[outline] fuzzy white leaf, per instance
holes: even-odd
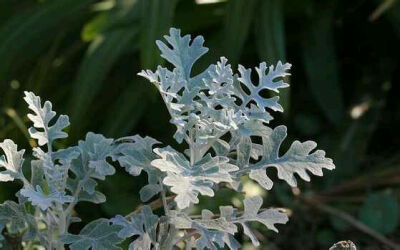
[[[265,225],[269,229],[278,232],[278,231],[274,224],[286,224],[288,218],[286,214],[282,212],[277,209],[269,209],[259,212],[263,202],[262,198],[258,196],[256,196],[249,198],[244,199],[244,212],[242,216],[236,219],[242,225],[244,229],[244,233],[249,236],[252,242],[255,246],[259,246],[259,242],[256,237],[251,231],[246,222],[256,221],[261,223]]]
[[[122,227],[118,225],[111,225],[107,219],[98,219],[87,224],[81,231],[79,235],[67,234],[63,235],[61,239],[64,244],[70,244],[69,247],[72,250],[105,250],[103,249],[112,250],[117,250],[122,249],[117,246],[123,239],[118,237],[117,233]]]
[[[202,219],[192,219],[184,213],[176,211],[170,211],[170,219],[172,223],[176,228],[183,229],[194,229],[200,236],[194,243],[197,249],[202,249],[206,248],[211,249],[216,249],[221,248],[225,246],[225,244],[231,249],[239,249],[240,245],[233,236],[234,233],[236,233],[237,229],[236,225],[232,222],[228,221],[226,217],[222,216],[218,218],[214,218],[214,214],[208,210],[202,210]],[[222,214],[223,208],[221,211],[221,216]]]
[[[127,137],[121,138],[116,141],[117,146],[113,153],[113,159],[118,161],[122,167],[124,167],[127,172],[134,176],[140,175],[143,169],[147,173],[148,179],[149,184],[142,188],[140,191],[141,200],[145,202],[147,201],[155,195],[160,192],[160,187],[158,184],[160,177],[161,179],[165,176],[160,170],[156,168],[151,165],[151,161],[157,159],[158,157],[153,151],[153,147],[155,144],[159,144],[159,142],[152,138],[148,137],[142,137],[138,136]]]
[[[53,141],[60,138],[65,138],[69,135],[62,130],[70,125],[68,116],[64,115],[60,115],[54,124],[50,126],[49,124],[56,115],[56,113],[52,109],[52,104],[48,101],[44,101],[46,102],[42,106],[40,97],[36,96],[34,93],[25,91],[25,95],[24,99],[28,104],[29,109],[34,113],[32,114],[28,114],[28,118],[33,122],[33,127],[29,128],[29,132],[32,138],[37,139],[40,146],[47,144],[52,144]],[[36,129],[42,129],[40,131]]]
[[[214,184],[222,182],[233,182],[230,173],[238,169],[237,167],[229,163],[229,159],[225,157],[212,157],[211,155],[207,155],[201,160],[197,162],[192,166],[185,156],[179,153],[170,147],[158,148],[153,151],[162,158],[160,159],[153,160],[151,164],[162,171],[167,173],[167,177],[164,178],[163,183],[171,187],[171,191],[177,194],[175,200],[177,203],[178,207],[182,209],[187,207],[192,203],[198,203],[198,194],[201,193],[202,195],[213,196],[214,192],[212,188]]]
[[[287,63],[283,65],[279,60],[276,69],[274,69],[274,66],[270,66],[268,74],[265,73],[267,67],[265,62],[261,63],[258,68],[256,66],[256,70],[258,74],[259,81],[258,85],[253,84],[251,80],[251,69],[247,69],[240,65],[239,66],[240,77],[238,79],[242,84],[246,86],[250,92],[249,96],[238,83],[236,86],[238,91],[237,93],[242,100],[242,106],[246,106],[250,101],[255,101],[255,102],[260,110],[264,110],[265,108],[269,108],[275,111],[283,112],[282,106],[278,104],[279,97],[265,98],[260,95],[260,92],[265,89],[272,90],[279,93],[279,88],[285,88],[289,86],[288,84],[284,82],[280,78],[290,75],[285,71],[290,70],[291,64]],[[276,81],[276,79],[280,79],[280,80]]]
[[[186,35],[181,38],[180,30],[171,27],[169,36],[163,36],[168,42],[171,47],[161,41],[156,42],[158,47],[162,53],[161,56],[174,65],[183,75],[185,79],[189,79],[192,67],[195,62],[203,55],[208,52],[208,48],[203,46],[204,40],[203,36],[197,36],[191,41],[190,35]]]
[[[121,226],[121,230],[118,232],[118,236],[123,239],[125,239],[134,236],[140,236],[130,244],[129,249],[150,250],[152,244],[158,245],[156,238],[156,232],[158,224],[158,216],[153,214],[149,206],[143,206],[140,213],[131,215],[127,218],[118,215],[110,221],[115,225]]]
[[[293,187],[297,185],[295,174],[299,174],[300,178],[306,181],[310,181],[310,177],[307,172],[308,171],[315,175],[319,176],[323,175],[323,169],[333,170],[335,167],[331,159],[325,157],[325,152],[321,150],[312,151],[316,148],[316,143],[312,141],[307,141],[302,143],[298,141],[294,142],[289,149],[283,156],[279,156],[279,149],[287,134],[285,126],[279,126],[274,129],[267,129],[267,132],[262,134],[263,143],[262,160],[254,164],[247,168],[250,172],[250,178],[258,182],[262,186],[267,189],[272,189],[272,182],[266,174],[265,169],[271,167],[276,167],[278,174],[278,178],[286,181],[289,185]]]
[[[24,197],[28,198],[28,199],[32,204],[32,205],[40,207],[43,211],[47,209],[53,205],[53,203],[60,204],[61,204],[67,203],[75,201],[73,197],[65,194],[65,192],[62,192],[54,191],[49,194],[45,194],[40,186],[36,186],[36,190],[32,190],[34,189],[28,187],[24,187],[20,192]]]
[[[86,136],[85,141],[79,141],[79,147],[81,152],[83,165],[88,164],[89,168],[93,169],[94,173],[90,176],[97,179],[104,180],[107,175],[112,175],[115,173],[115,169],[112,165],[108,163],[106,159],[111,156],[113,149],[112,142],[113,144],[113,139],[107,139],[102,135],[89,132]]]
[[[13,234],[17,234],[25,231],[24,238],[32,237],[36,235],[37,229],[37,224],[33,216],[26,212],[24,204],[18,204],[13,201],[6,201],[0,205],[0,224],[8,227],[8,233]]]
[[[12,140],[7,139],[0,143],[0,147],[4,151],[5,155],[0,156],[0,168],[5,168],[5,171],[1,171],[0,174],[0,182],[12,181],[20,176],[20,171],[22,167],[23,161],[23,155],[25,151],[26,150],[22,150],[18,151],[17,146]]]

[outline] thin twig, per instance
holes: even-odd
[[[366,188],[394,185],[398,185],[400,182],[400,173],[398,169],[391,169],[386,171],[370,174],[354,179],[348,181],[342,184],[333,187],[325,191],[320,193],[324,195],[329,195],[340,194],[348,192],[352,192],[357,190],[361,190]]]
[[[199,234],[195,231],[196,232],[192,232],[188,234],[186,234],[183,236],[179,238],[173,242],[172,246],[174,246],[183,241],[189,239],[194,236],[198,235]]]
[[[150,206],[151,210],[153,211],[158,209],[162,207],[163,205],[162,199],[160,198],[157,199],[146,205]],[[127,219],[133,215],[134,214],[140,213],[144,205],[141,205],[136,208],[136,209],[125,216]],[[176,195],[173,195],[166,197],[166,202],[168,203],[175,198]]]
[[[369,235],[373,238],[382,243],[392,248],[393,249],[400,250],[400,245],[394,242],[387,238],[383,235],[367,226],[363,223],[359,221],[349,214],[326,204],[320,203],[319,201],[306,197],[302,196],[304,197],[300,197],[300,200],[307,204],[312,206],[322,211],[338,217],[342,219],[350,224],[359,230]]]
[[[164,188],[163,183],[161,178],[159,178],[159,183],[161,190],[160,192],[162,200],[164,211],[166,216],[169,216],[169,209],[168,204],[166,198],[166,194]]]

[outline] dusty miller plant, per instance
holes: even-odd
[[[267,168],[275,168],[279,179],[283,180],[293,187],[297,185],[295,173],[306,182],[310,180],[309,172],[322,177],[324,169],[335,169],[332,160],[325,157],[324,151],[315,149],[317,144],[311,141],[301,142],[295,140],[285,153],[280,154],[280,147],[287,134],[285,125],[271,128],[266,125],[273,119],[270,111],[283,111],[277,96],[267,98],[259,93],[265,89],[279,94],[279,89],[288,87],[284,80],[291,65],[278,62],[276,66],[261,63],[255,70],[259,81],[254,82],[251,70],[239,65],[238,74],[234,73],[226,58],[222,57],[216,65],[211,65],[203,72],[194,76],[191,71],[195,62],[208,51],[201,36],[193,39],[188,35],[182,37],[179,30],[172,28],[169,35],[165,37],[167,43],[157,41],[162,57],[173,65],[173,70],[159,66],[155,72],[148,70],[138,73],[150,81],[159,91],[171,116],[171,123],[177,127],[174,137],[178,143],[185,143],[188,149],[181,153],[169,146],[164,147],[156,140],[149,137],[135,136],[113,139],[89,132],[77,146],[55,150],[54,141],[68,136],[63,130],[69,125],[68,116],[62,115],[57,117],[49,101],[42,103],[39,97],[30,92],[25,92],[25,99],[31,112],[27,117],[34,123],[29,132],[32,138],[37,140],[38,146],[33,148],[31,160],[24,160],[24,150],[19,150],[13,141],[6,139],[0,145],[5,154],[0,159],[0,181],[19,181],[24,185],[17,194],[18,202],[7,201],[0,205],[0,223],[3,247],[32,249],[39,246],[49,249],[63,249],[68,245],[71,250],[90,249],[120,249],[119,244],[126,239],[130,242],[129,249],[172,249],[184,245],[189,249],[216,249],[222,247],[239,250],[240,245],[234,236],[241,227],[256,247],[260,244],[249,226],[249,222],[258,222],[277,232],[276,224],[285,224],[289,217],[280,209],[262,209],[263,199],[258,196],[245,198],[243,212],[228,204],[220,207],[218,211],[202,210],[200,215],[194,215],[191,208],[199,203],[199,195],[212,197],[219,188],[227,188],[241,192],[241,177],[246,175],[266,190],[273,188],[273,182],[267,175]],[[144,205],[126,216],[118,215],[111,219],[102,218],[89,223],[77,235],[67,232],[71,223],[80,222],[74,211],[75,204],[82,201],[100,203],[106,200],[105,195],[96,190],[97,182],[115,173],[115,166],[120,166],[133,176],[138,176],[145,171],[149,183],[139,191],[141,200],[145,203],[155,200],[162,204],[163,210],[159,216],[153,213],[154,206]],[[29,175],[22,170],[31,166]]]

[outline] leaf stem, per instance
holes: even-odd
[[[169,216],[169,209],[168,204],[166,199],[166,195],[162,181],[161,177],[160,179],[159,177],[159,182],[161,190],[160,193],[161,193],[161,197],[163,204],[164,211],[166,216]]]
[[[193,137],[193,130],[192,128],[189,132],[189,141],[188,145],[189,143],[190,153],[190,164],[192,167],[197,159],[196,158],[196,156],[195,143]]]
[[[192,232],[188,234],[186,234],[183,236],[179,238],[173,242],[172,246],[174,246],[181,242],[186,240],[189,239],[199,233],[196,232]]]

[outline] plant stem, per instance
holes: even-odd
[[[189,132],[189,140],[190,140],[188,144],[189,144],[190,152],[190,164],[192,167],[197,159],[196,158],[195,145],[193,137],[193,130],[192,128]]]
[[[162,185],[162,180],[163,179],[159,178],[159,182],[161,190],[162,191],[160,191],[163,204],[164,210],[166,216],[169,216],[169,211],[168,204],[166,198],[166,196],[163,184]]]
[[[206,152],[210,149],[217,140],[228,132],[229,131],[223,131],[225,132],[218,133],[214,138],[210,139],[209,140],[203,147],[199,149],[199,157],[203,157]]]
[[[78,197],[80,193],[83,186],[83,183],[88,179],[86,178],[83,179],[78,182],[78,183],[77,187],[74,192],[73,197],[74,197],[74,201],[70,203],[66,209],[65,210],[66,215],[69,216],[69,215],[72,211],[72,210],[77,203],[78,201]]]
[[[157,209],[162,207],[163,205],[162,199],[160,198],[157,199],[149,203],[148,206],[150,206],[151,210],[153,211]],[[136,209],[125,216],[127,219],[134,214],[136,214],[140,212],[143,206],[144,205],[141,205],[136,208]],[[166,200],[167,204],[176,197],[176,195],[173,195],[166,197]]]
[[[172,246],[174,246],[181,242],[190,238],[196,235],[197,234],[199,233],[195,232],[191,232],[193,233],[186,234],[183,236],[179,238],[173,242]]]

